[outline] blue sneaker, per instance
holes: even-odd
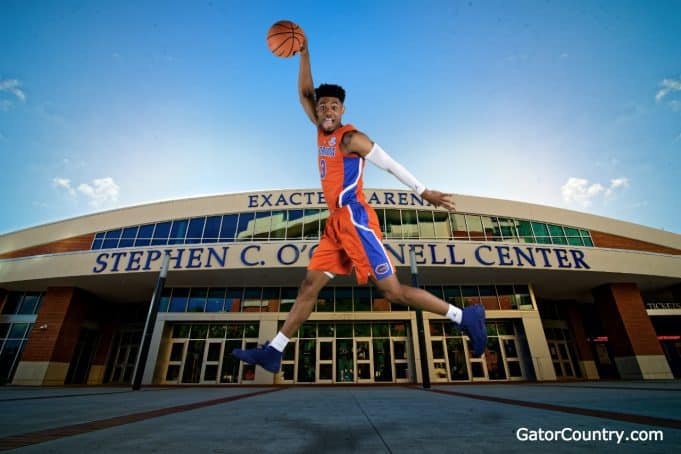
[[[485,351],[487,340],[487,333],[485,323],[485,310],[483,304],[476,304],[476,305],[465,307],[463,310],[462,321],[459,327],[470,338],[473,350],[473,357],[480,357]]]
[[[265,344],[256,348],[244,350],[239,348],[232,350],[232,355],[244,362],[248,364],[256,364],[262,367],[266,370],[272,373],[276,373],[280,370],[281,362],[283,354],[271,346],[266,342]]]

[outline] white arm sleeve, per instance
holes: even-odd
[[[392,174],[404,184],[420,195],[426,190],[426,186],[420,182],[403,166],[390,157],[376,142],[374,144],[371,150],[365,157],[365,159],[382,169],[387,171]]]

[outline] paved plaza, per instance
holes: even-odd
[[[679,452],[681,446],[681,380],[669,381],[640,381],[500,384],[435,385],[428,391],[418,386],[276,387],[150,387],[136,392],[120,387],[73,387],[33,388],[6,386],[0,388],[0,450],[27,453],[73,452],[214,453],[368,453],[547,452],[556,453],[592,450],[596,452]]]

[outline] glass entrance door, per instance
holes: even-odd
[[[317,383],[333,383],[334,377],[334,339],[317,339],[317,368],[316,372],[317,376]]]
[[[218,384],[218,372],[220,369],[220,361],[222,357],[222,349],[225,341],[207,341],[205,349],[201,377],[202,377],[201,384]]]
[[[346,383],[355,381],[356,371],[355,373],[354,343],[352,339],[336,339],[336,382]]]
[[[400,338],[392,338],[392,352],[394,371],[394,381],[399,382],[409,382],[409,372],[407,338],[402,339]]]
[[[357,383],[371,383],[373,379],[372,345],[371,338],[355,338],[354,341],[355,352],[356,354],[355,358]]]
[[[302,383],[314,383],[317,375],[316,355],[317,339],[300,339],[298,342],[298,357],[297,378],[297,382]]]
[[[391,346],[390,338],[383,338],[379,339],[373,338],[373,351],[374,381],[379,382],[392,382],[394,378]]]
[[[111,365],[111,371],[108,380],[111,383],[131,383],[142,332],[135,330],[133,331],[125,331],[121,332],[115,354],[113,356],[113,361]]]
[[[548,340],[548,345],[557,378],[576,378],[567,344],[565,341]]]

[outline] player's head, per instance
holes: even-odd
[[[340,126],[342,116],[345,110],[343,105],[345,98],[345,91],[341,86],[332,84],[322,84],[315,89],[316,110],[318,122],[318,126],[328,133],[332,132]]]

